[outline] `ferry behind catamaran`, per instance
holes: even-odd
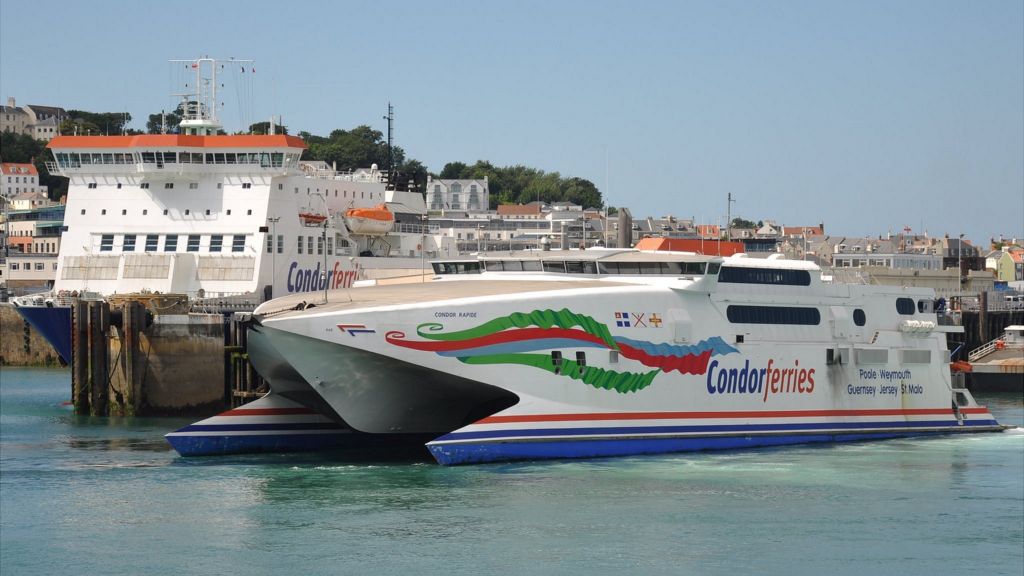
[[[173,62],[185,69],[192,87],[183,99],[180,133],[125,136],[56,136],[48,145],[54,157],[47,165],[51,173],[69,177],[67,203],[53,292],[13,299],[19,313],[47,339],[66,362],[71,359],[71,301],[76,298],[101,298],[116,293],[180,294],[207,309],[248,309],[276,295],[349,287],[355,280],[422,274],[429,259],[453,253],[454,241],[428,225],[422,194],[389,189],[387,175],[375,165],[343,174],[323,162],[308,162],[300,159],[307,145],[299,138],[283,134],[224,135],[217,114],[217,73],[227,62],[207,58]]]

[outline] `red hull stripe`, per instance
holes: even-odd
[[[308,408],[298,407],[296,408],[238,408],[220,414],[217,416],[255,416],[280,415],[318,414],[317,412]]]
[[[905,416],[948,415],[952,414],[951,408],[931,408],[927,409],[871,409],[849,410],[793,410],[759,411],[709,412],[653,412],[554,414],[494,416],[479,420],[474,424],[487,424],[531,422],[581,421],[634,420],[706,419],[761,418],[837,417],[862,416]],[[988,414],[987,408],[979,408],[966,408],[960,411],[965,414]]]
[[[440,340],[412,341],[404,340],[404,333],[396,331],[388,332],[385,339],[391,344],[422,351],[431,351],[435,352],[463,350],[512,342],[553,338],[563,338],[589,342],[607,347],[606,343],[598,337],[579,330],[556,328],[525,328],[521,329],[501,331],[478,337],[455,341]]]

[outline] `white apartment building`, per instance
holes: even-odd
[[[24,193],[40,193],[45,197],[47,193],[47,187],[39,184],[39,173],[33,164],[25,163],[0,163],[0,195],[6,198],[11,199]],[[25,209],[37,206],[28,206],[23,208],[11,207],[15,209]]]
[[[434,179],[428,175],[426,190],[427,202],[429,210],[434,211],[446,210],[476,212],[487,211],[489,206],[489,191],[487,177],[481,180],[471,179]]]

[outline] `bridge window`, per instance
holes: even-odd
[[[304,237],[300,235],[297,239],[297,253],[299,254],[303,254],[304,241]]]
[[[432,263],[435,274],[441,275],[444,274],[479,274],[481,271],[481,263],[477,261],[470,261],[466,262],[436,262]]]
[[[158,245],[159,236],[155,234],[150,234],[146,236],[145,251],[148,252],[153,252],[157,251]]]
[[[187,252],[198,252],[200,245],[200,235],[189,235],[187,241]]]
[[[136,244],[136,235],[125,235],[123,238],[123,243],[122,252],[134,252]]]
[[[565,266],[565,262],[561,261],[543,261],[543,268],[545,272],[565,273],[566,269]]]
[[[719,274],[719,282],[772,285],[810,286],[810,273],[805,270],[733,267],[726,266],[722,268]]]
[[[232,252],[243,252],[245,247],[245,235],[234,235],[233,237]]]
[[[755,324],[798,325],[820,325],[820,313],[817,308],[801,307],[763,306],[741,305],[730,305],[727,309],[728,320],[732,323]]]
[[[896,308],[898,313],[902,315],[913,315],[915,312],[915,303],[911,298],[907,298],[897,298],[896,303]]]
[[[101,236],[100,251],[107,252],[112,251],[113,245],[113,234],[106,234]]]
[[[167,252],[176,252],[178,239],[178,235],[167,235],[165,240],[164,251]]]
[[[223,237],[222,235],[212,235],[210,241],[210,252],[222,252]]]

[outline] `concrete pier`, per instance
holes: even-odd
[[[121,307],[113,310],[108,302],[78,302],[72,312],[73,330],[72,395],[76,413],[103,416],[210,416],[225,408],[224,367],[224,323],[221,314],[160,314],[150,317],[144,305],[129,300],[119,303]]]

